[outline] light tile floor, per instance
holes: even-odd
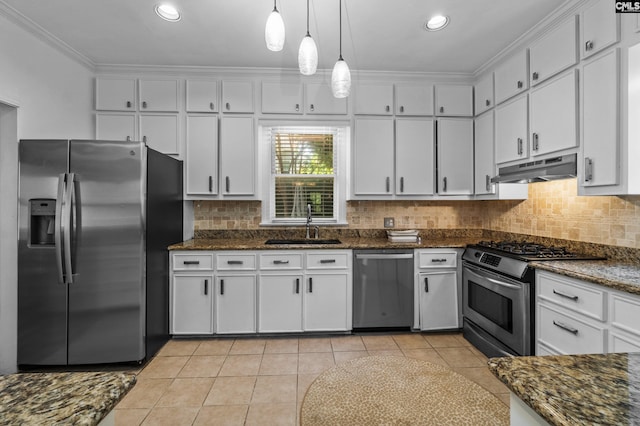
[[[278,338],[247,338],[175,339],[168,342],[155,357],[137,373],[138,383],[115,408],[115,422],[117,426],[148,425],[299,425],[299,412],[306,390],[320,373],[340,362],[358,357],[383,354],[411,357],[447,366],[483,387],[508,405],[509,401],[508,389],[487,370],[487,358],[459,334],[384,333],[341,336]]]

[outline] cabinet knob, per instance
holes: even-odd
[[[142,108],[147,108],[147,103],[148,102],[144,101],[142,103]]]
[[[443,177],[443,192],[446,192],[447,190],[447,177]]]
[[[315,109],[314,104],[310,104],[310,111],[314,111]]]
[[[143,136],[143,142],[146,143],[147,141],[147,136],[145,136],[147,135]]]
[[[131,101],[127,101],[126,103],[126,107],[129,108],[133,107],[132,106],[132,102]]]
[[[228,110],[230,110],[230,103],[227,102],[225,105],[225,108]]]
[[[440,114],[441,113],[444,113],[444,108],[442,105],[439,109]]]
[[[485,102],[486,107],[487,106],[490,106],[490,101],[488,98]]]
[[[209,105],[211,110],[215,110],[215,107],[213,102],[212,101]]]
[[[589,51],[593,49],[594,45],[593,41],[589,40],[585,42],[585,51]]]
[[[521,80],[517,81],[517,87],[518,89],[522,89],[523,87],[523,81],[519,81]]]
[[[388,105],[385,106],[385,111],[388,112],[390,111],[390,106]]]
[[[131,136],[127,136],[126,139],[126,141],[131,141]]]
[[[532,75],[532,80],[536,81],[537,79],[538,81],[539,76],[538,72],[533,72]]]
[[[400,108],[399,109],[402,114],[404,111],[404,106],[400,106]]]
[[[295,111],[298,112],[299,112],[299,108],[300,110],[299,105],[300,104],[295,104]]]

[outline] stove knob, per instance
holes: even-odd
[[[481,257],[481,253],[480,252],[476,252],[475,251],[474,256],[477,258]]]

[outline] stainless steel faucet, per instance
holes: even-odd
[[[312,216],[311,203],[307,204],[307,210],[306,231],[306,239],[310,239],[311,238],[310,231],[312,219]],[[317,239],[319,238],[319,228],[318,226],[314,226],[314,238]]]

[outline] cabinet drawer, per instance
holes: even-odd
[[[213,253],[174,253],[172,256],[172,265],[174,271],[199,270],[213,270]]]
[[[429,268],[442,268],[457,267],[457,253],[445,252],[428,252],[420,251],[418,254],[418,264],[420,269]]]
[[[611,324],[615,327],[635,334],[640,336],[640,298],[631,298],[615,294],[611,296]]]
[[[273,253],[266,253],[260,254],[260,270],[285,270],[302,269],[303,259],[302,253],[282,253],[277,252]]]
[[[216,269],[220,271],[237,270],[256,270],[256,254],[230,253],[222,253],[216,255]]]
[[[599,290],[590,288],[570,281],[570,280],[548,275],[541,275],[538,284],[538,298],[550,301],[571,310],[592,318],[602,321],[606,321],[605,296],[604,292]]]
[[[346,269],[349,264],[350,253],[342,253],[330,252],[326,253],[322,252],[316,253],[307,253],[307,269]]]
[[[562,313],[544,305],[539,305],[538,312],[538,328],[539,332],[538,337],[541,343],[556,349],[564,354],[604,353],[605,343],[605,329],[592,325],[573,316]]]

